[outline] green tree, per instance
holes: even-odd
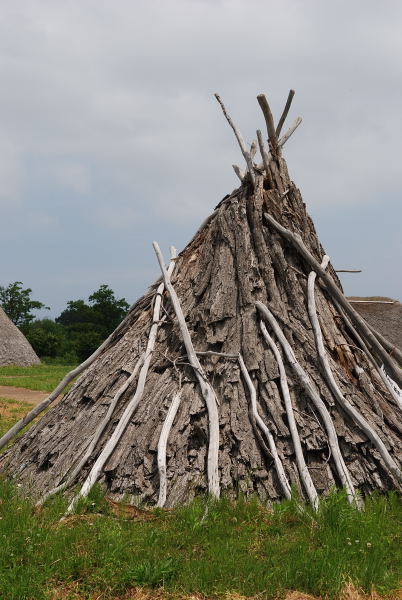
[[[69,362],[76,362],[77,358],[76,354],[68,337],[65,328],[60,324],[50,319],[36,320],[24,327],[24,333],[30,343],[39,357],[56,358],[65,360]]]
[[[56,318],[56,322],[65,328],[66,334],[80,361],[85,360],[117,326],[127,313],[129,305],[124,298],[117,299],[112,289],[107,284],[102,284],[99,289],[89,296],[88,300],[88,304],[82,299],[67,302],[67,308]]]
[[[34,310],[45,309],[50,310],[49,307],[45,306],[42,302],[31,299],[32,288],[23,289],[23,282],[17,281],[13,283],[11,283],[6,287],[0,285],[0,305],[16,326],[22,328],[32,322],[35,318],[31,311]]]

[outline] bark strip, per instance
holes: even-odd
[[[256,391],[241,354],[239,354],[239,361],[240,369],[247,386],[250,396],[250,402],[253,415],[258,426],[266,437],[270,451],[274,460],[275,468],[285,497],[289,499],[291,498],[291,488],[285,473],[282,462],[278,454],[273,436],[258,412],[257,403]]]

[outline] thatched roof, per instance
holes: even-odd
[[[384,298],[384,302],[366,299],[358,297],[353,297],[349,299],[352,303],[354,308],[368,323],[388,340],[392,344],[402,350],[402,304],[398,301]],[[386,301],[392,301],[392,303],[386,303]]]
[[[12,365],[27,366],[40,363],[40,360],[27,340],[20,330],[14,324],[8,317],[0,306],[0,366]]]

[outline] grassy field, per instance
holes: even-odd
[[[364,512],[359,512],[348,504],[343,493],[339,492],[323,502],[317,514],[295,502],[284,501],[270,509],[253,500],[232,502],[225,498],[209,503],[199,499],[184,507],[173,511],[138,509],[107,503],[98,488],[78,508],[79,513],[59,522],[66,506],[64,498],[56,498],[36,514],[31,502],[18,494],[9,482],[0,481],[0,597],[10,600],[31,600],[47,598],[68,598],[93,599],[130,598],[129,590],[141,586],[148,588],[163,588],[163,597],[176,598],[198,594],[204,598],[228,598],[228,591],[249,598],[283,598],[288,590],[297,590],[327,598],[336,598],[348,581],[367,592],[374,588],[394,599],[401,575],[402,561],[400,541],[401,505],[396,493],[387,497],[375,496],[368,500]],[[120,512],[120,516],[115,515],[111,508]]]
[[[33,405],[29,403],[0,397],[0,437],[10,429],[14,423],[24,416],[27,412],[33,408]]]
[[[75,365],[52,365],[44,364],[36,365],[29,367],[16,367],[14,366],[0,367],[0,386],[13,386],[26,388],[32,390],[37,390],[51,392],[61,380],[67,372],[73,369]]]
[[[231,501],[226,498],[214,502],[198,499],[186,506],[176,510],[138,509],[128,505],[114,503],[104,498],[100,489],[95,487],[89,498],[79,504],[77,513],[60,522],[68,501],[62,497],[53,498],[38,512],[34,510],[33,503],[21,493],[20,488],[3,479],[0,483],[0,598],[6,600],[134,600],[217,599],[221,600],[264,599],[310,600],[314,598],[339,598],[346,600],[385,598],[401,598],[402,562],[401,540],[402,506],[397,494],[369,497],[363,513],[348,504],[343,493],[339,492],[322,502],[318,514],[295,501],[279,503],[272,508],[264,507],[255,499]],[[0,369],[1,377],[15,376],[27,382],[40,380],[52,388],[70,367],[44,366],[26,369],[6,368]],[[26,402],[0,399],[0,435],[31,408]]]

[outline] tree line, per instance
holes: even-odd
[[[40,358],[47,358],[72,363],[81,362],[91,355],[102,342],[117,326],[128,312],[129,306],[125,298],[117,299],[112,289],[106,284],[100,285],[99,289],[90,295],[87,302],[81,299],[68,301],[66,309],[54,320],[49,318],[36,319],[33,311],[43,309],[51,310],[44,303],[32,299],[32,288],[23,288],[23,282],[16,281],[6,286],[0,286],[0,305],[11,320],[24,334]]]

